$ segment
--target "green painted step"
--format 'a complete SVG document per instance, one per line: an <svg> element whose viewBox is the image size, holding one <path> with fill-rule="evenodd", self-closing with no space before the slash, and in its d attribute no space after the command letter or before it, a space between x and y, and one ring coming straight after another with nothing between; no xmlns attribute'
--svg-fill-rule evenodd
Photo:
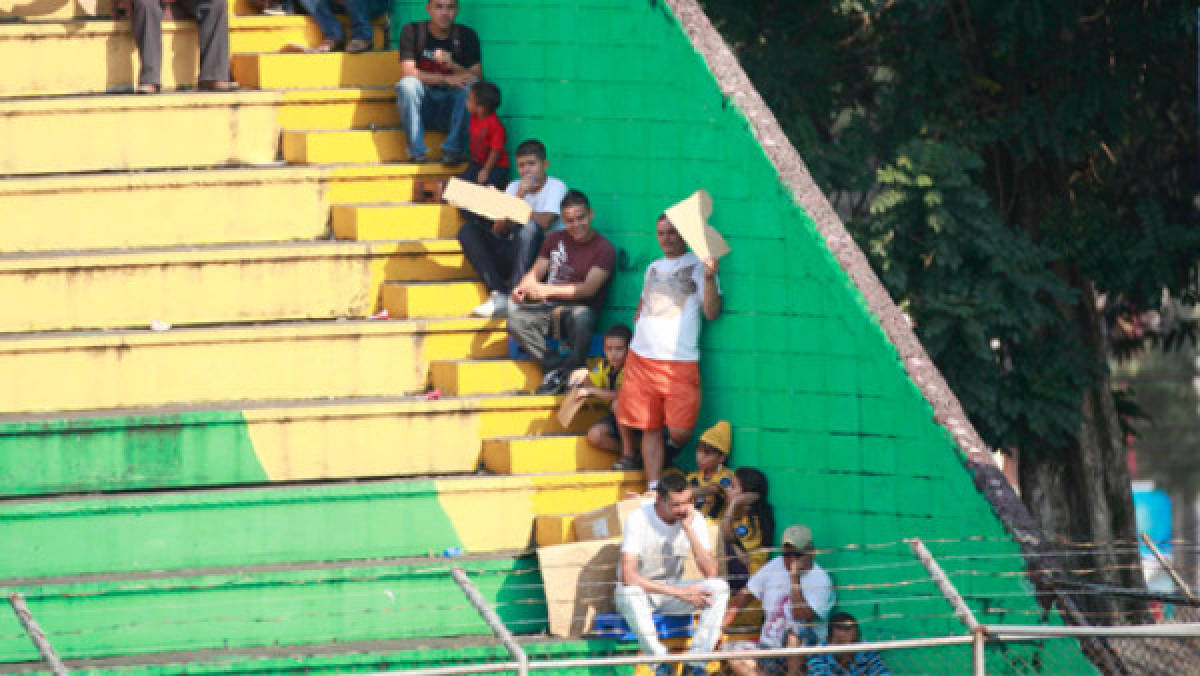
<svg viewBox="0 0 1200 676"><path fill-rule="evenodd" d="M302 567L236 568L164 575L0 584L0 593L21 592L60 656L66 660L173 651L222 649L424 637L485 635L491 632L448 573L451 566L460 564L509 628L520 633L538 633L546 630L546 610L535 558L510 557L385 561L357 565L346 562ZM36 660L38 655L12 613L0 613L0 664Z"/></svg>

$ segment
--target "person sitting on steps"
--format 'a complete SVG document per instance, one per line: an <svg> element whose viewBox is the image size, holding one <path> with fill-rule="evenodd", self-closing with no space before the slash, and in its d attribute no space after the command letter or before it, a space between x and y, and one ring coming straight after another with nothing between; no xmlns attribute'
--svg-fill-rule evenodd
<svg viewBox="0 0 1200 676"><path fill-rule="evenodd" d="M561 210L564 230L547 236L532 267L511 294L508 329L511 336L543 369L543 380L536 390L536 394L561 394L567 389L569 373L585 364L597 316L603 304L615 266L616 248L591 226L594 214L587 196L578 190L570 190L561 202ZM549 336L567 341L571 348L565 357L550 349L546 341Z"/></svg>
<svg viewBox="0 0 1200 676"><path fill-rule="evenodd" d="M230 79L230 53L228 3L224 0L178 0L175 4L195 17L197 24L197 39L199 46L199 70L197 90L223 92L237 90L239 85ZM163 9L160 0L130 0L130 24L133 40L137 48L141 63L138 79L134 92L140 94L155 94L161 92L162 46L162 31Z"/></svg>
<svg viewBox="0 0 1200 676"><path fill-rule="evenodd" d="M466 106L469 86L483 78L482 55L478 36L471 28L454 22L460 8L456 0L428 0L426 7L430 17L427 21L409 23L402 29L399 40L399 55L403 76L395 86L401 125L407 137L410 162L428 162L424 133L426 127L446 131L448 135L442 146L442 163L458 164L467 160L467 148L469 116Z"/></svg>
<svg viewBox="0 0 1200 676"><path fill-rule="evenodd" d="M324 39L314 51L321 52L330 52L344 50L348 53L359 53L368 51L373 48L374 29L371 22L385 15L391 7L389 0L297 0L306 13L317 23ZM346 43L346 32L335 13L345 13L349 19L351 40Z"/></svg>

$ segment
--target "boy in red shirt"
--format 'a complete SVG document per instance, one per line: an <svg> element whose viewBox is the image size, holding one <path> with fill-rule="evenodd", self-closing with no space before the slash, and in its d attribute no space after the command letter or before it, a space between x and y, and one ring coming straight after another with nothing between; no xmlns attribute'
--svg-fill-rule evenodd
<svg viewBox="0 0 1200 676"><path fill-rule="evenodd" d="M497 86L487 81L480 81L471 86L466 105L470 117L469 132L469 147L470 163L459 178L502 190L507 186L510 169L510 160L504 148L507 138L506 131L496 112L501 102L501 94Z"/></svg>

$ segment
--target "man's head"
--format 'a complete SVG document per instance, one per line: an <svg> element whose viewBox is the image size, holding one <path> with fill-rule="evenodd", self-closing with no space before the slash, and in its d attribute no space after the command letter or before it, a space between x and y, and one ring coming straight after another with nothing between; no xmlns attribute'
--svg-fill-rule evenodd
<svg viewBox="0 0 1200 676"><path fill-rule="evenodd" d="M561 203L560 211L563 224L568 236L579 243L589 241L594 233L591 225L593 214L589 201L586 195L580 191L572 189L568 191Z"/></svg>
<svg viewBox="0 0 1200 676"><path fill-rule="evenodd" d="M522 179L531 179L536 186L544 182L549 165L545 146L540 140L530 139L524 141L517 146L515 154L518 172Z"/></svg>
<svg viewBox="0 0 1200 676"><path fill-rule="evenodd" d="M655 488L656 496L655 509L659 517L664 523L673 524L687 517L691 510L692 504L691 492L683 475L676 473L663 475Z"/></svg>
<svg viewBox="0 0 1200 676"><path fill-rule="evenodd" d="M626 324L615 324L606 331L603 345L605 358L611 364L614 369L623 369L633 332Z"/></svg>
<svg viewBox="0 0 1200 676"><path fill-rule="evenodd" d="M858 642L861 638L859 626L854 616L846 612L837 612L830 616L828 624L828 643L835 645Z"/></svg>
<svg viewBox="0 0 1200 676"><path fill-rule="evenodd" d="M480 81L473 84L469 92L467 106L470 113L481 118L486 117L496 112L502 100L501 92L495 84L487 81Z"/></svg>
<svg viewBox="0 0 1200 676"><path fill-rule="evenodd" d="M458 0L427 0L427 8L430 18L430 23L435 32L442 33L449 30L455 19L459 10Z"/></svg>
<svg viewBox="0 0 1200 676"><path fill-rule="evenodd" d="M659 218L656 225L656 232L658 241L665 256L669 258L675 258L684 254L687 250L687 245L678 231L664 213Z"/></svg>
<svg viewBox="0 0 1200 676"><path fill-rule="evenodd" d="M790 569L795 564L799 570L804 571L811 569L813 565L815 556L815 549L813 543L811 530L807 527L802 525L792 525L784 531L781 541L782 555L786 566Z"/></svg>
<svg viewBox="0 0 1200 676"><path fill-rule="evenodd" d="M727 421L720 421L703 433L697 443L696 454L697 467L701 470L707 472L715 471L718 466L726 461L732 446L732 427Z"/></svg>

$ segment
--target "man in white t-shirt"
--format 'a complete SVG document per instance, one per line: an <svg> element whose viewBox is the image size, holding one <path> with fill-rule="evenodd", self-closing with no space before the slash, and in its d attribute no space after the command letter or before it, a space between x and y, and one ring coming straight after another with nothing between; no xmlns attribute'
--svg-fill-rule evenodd
<svg viewBox="0 0 1200 676"><path fill-rule="evenodd" d="M489 295L487 300L472 311L472 315L484 317L503 317L507 315L507 296L533 264L546 233L561 229L560 206L568 188L563 181L547 175L549 164L544 143L531 138L518 145L515 155L520 180L508 183L506 193L523 199L533 210L530 221L523 225L505 219L489 224L472 218L459 229L458 238L466 257L480 276Z"/></svg>
<svg viewBox="0 0 1200 676"><path fill-rule="evenodd" d="M708 652L713 650L719 637L721 624L729 596L728 584L718 576L718 568L706 521L694 507L689 487L681 475L671 474L657 484L655 501L642 506L626 517L615 594L616 607L636 635L642 652L651 655L665 655L668 651L658 638L652 616L655 612L666 615L690 615L699 610L700 615L690 648L691 652ZM690 555L704 580L683 582L684 561ZM705 675L705 662L690 664L691 676ZM673 668L664 664L658 668L663 673L673 673Z"/></svg>
<svg viewBox="0 0 1200 676"><path fill-rule="evenodd" d="M748 604L752 596L761 600L764 620L757 643L745 642L730 645L729 649L778 648L788 646L819 645L827 636L827 621L835 600L831 577L816 563L811 530L803 525L792 525L782 535L782 554L769 562L749 579L746 586L731 599L723 626L728 626L738 612ZM737 676L769 676L804 673L804 657L751 660L730 660L729 665Z"/></svg>
<svg viewBox="0 0 1200 676"><path fill-rule="evenodd" d="M656 224L657 239L665 256L648 266L638 308L634 335L630 345L616 415L620 427L623 455L614 469L635 469L639 467L633 430L641 430L641 461L650 490L654 488L664 466L690 438L698 416L701 402L698 341L704 318L715 320L722 312L723 304L715 257L702 260L692 253L671 221L663 213ZM665 441L660 431L665 426L669 432Z"/></svg>

